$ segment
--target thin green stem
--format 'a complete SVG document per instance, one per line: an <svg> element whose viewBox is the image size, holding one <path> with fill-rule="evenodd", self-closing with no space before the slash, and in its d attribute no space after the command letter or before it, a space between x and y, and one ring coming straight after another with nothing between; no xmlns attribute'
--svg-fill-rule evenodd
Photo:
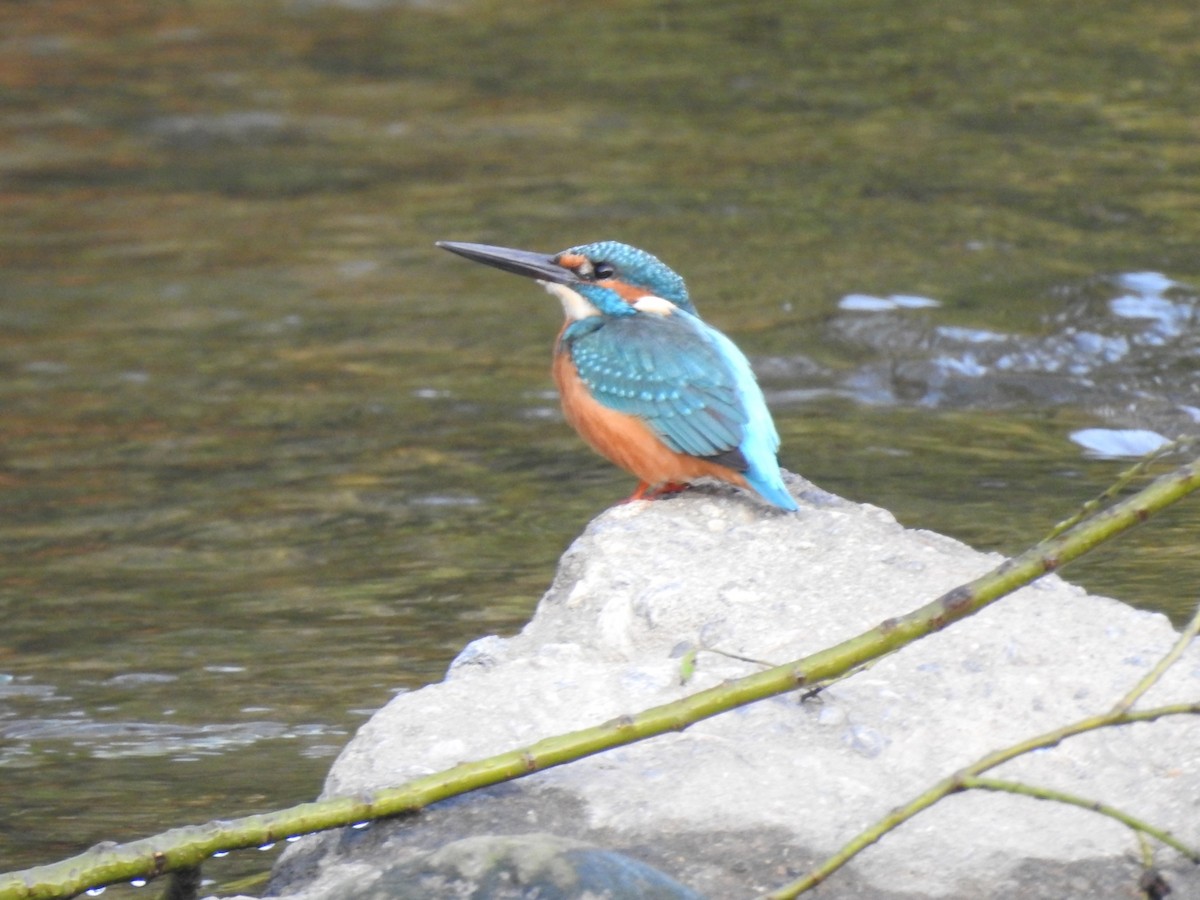
<svg viewBox="0 0 1200 900"><path fill-rule="evenodd" d="M1009 793L1075 806L1113 819L1125 825L1140 835L1147 835L1172 848L1195 863L1200 863L1200 850L1188 846L1167 831L1158 828L1113 806L1066 792L1005 780L971 776L966 776L961 779L963 789L976 789Z"/></svg>
<svg viewBox="0 0 1200 900"><path fill-rule="evenodd" d="M1136 831L1139 847L1139 853L1142 866L1144 870L1149 871L1153 869L1154 865L1154 847L1145 833L1141 831Z"/></svg>
<svg viewBox="0 0 1200 900"><path fill-rule="evenodd" d="M971 779L1014 758L1036 750L1051 747L1072 736L1099 728L1155 720L1171 715L1200 714L1200 701L1192 703L1174 704L1141 711L1111 712L1087 718L988 754L961 770L941 780L905 804L895 809L856 836L803 877L762 896L761 900L789 900L819 885L858 854L890 832L949 795L966 789Z"/></svg>
<svg viewBox="0 0 1200 900"><path fill-rule="evenodd" d="M1119 474L1114 482L1100 494L1084 503L1074 515L1056 524L1042 541L1044 543L1069 530L1101 509L1104 504L1113 500L1136 478L1148 471L1153 463L1172 453L1188 451L1196 442L1196 437L1181 437L1145 455L1132 466Z"/></svg>
<svg viewBox="0 0 1200 900"><path fill-rule="evenodd" d="M1146 675L1123 697L1113 707L1113 713L1121 713L1130 709L1162 676L1179 658L1191 642L1200 632L1200 604L1170 649Z"/></svg>

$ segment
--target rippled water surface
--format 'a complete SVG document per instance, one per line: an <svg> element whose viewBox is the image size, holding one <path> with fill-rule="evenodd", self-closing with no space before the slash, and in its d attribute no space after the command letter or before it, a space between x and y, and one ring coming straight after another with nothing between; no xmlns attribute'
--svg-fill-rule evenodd
<svg viewBox="0 0 1200 900"><path fill-rule="evenodd" d="M533 286L434 250L443 237L550 250L605 237L646 246L684 274L701 311L754 359L784 438L783 462L828 489L891 509L905 524L942 530L987 550L1017 551L1106 485L1124 465L1122 441L1196 430L1200 197L1200 21L1189 3L992 4L663 2L563 3L85 2L56 1L0 7L0 775L0 871L51 861L104 839L127 840L177 825L284 806L316 795L329 762L361 721L396 692L437 679L458 648L477 635L518 630L550 580L557 557L590 518L633 488L630 479L587 452L560 419L546 368L559 313ZM1200 574L1194 551L1200 516L1187 504L1068 574L1096 590L1180 616L1196 600ZM258 854L205 871L221 881L265 865Z"/></svg>

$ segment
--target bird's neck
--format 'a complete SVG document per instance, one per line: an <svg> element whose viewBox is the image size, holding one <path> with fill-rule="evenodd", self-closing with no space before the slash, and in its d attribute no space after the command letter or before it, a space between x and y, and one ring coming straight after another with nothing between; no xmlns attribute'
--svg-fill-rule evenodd
<svg viewBox="0 0 1200 900"><path fill-rule="evenodd" d="M576 340L603 327L606 320L601 316L595 316L577 320L566 318L560 331L555 345L557 353L569 353L572 346Z"/></svg>
<svg viewBox="0 0 1200 900"><path fill-rule="evenodd" d="M580 294L565 285L551 282L540 282L547 292L556 297L561 303L568 323L602 315L596 307Z"/></svg>

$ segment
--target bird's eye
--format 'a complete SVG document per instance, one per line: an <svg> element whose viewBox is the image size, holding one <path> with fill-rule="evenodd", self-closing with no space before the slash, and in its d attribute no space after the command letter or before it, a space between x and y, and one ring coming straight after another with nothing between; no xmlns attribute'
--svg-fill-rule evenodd
<svg viewBox="0 0 1200 900"><path fill-rule="evenodd" d="M615 267L607 262L601 261L594 264L593 274L596 279L607 279L612 277L615 273Z"/></svg>

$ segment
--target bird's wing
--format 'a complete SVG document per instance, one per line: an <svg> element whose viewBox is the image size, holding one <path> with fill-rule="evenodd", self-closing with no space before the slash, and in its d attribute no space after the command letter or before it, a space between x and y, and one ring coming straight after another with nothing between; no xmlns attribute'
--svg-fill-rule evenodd
<svg viewBox="0 0 1200 900"><path fill-rule="evenodd" d="M750 418L735 369L736 362L726 358L724 345L700 319L678 312L667 316L592 317L575 322L563 336L566 350L591 395L605 407L642 418L672 450L699 457L713 458L732 468L745 471L747 464L739 448Z"/></svg>

